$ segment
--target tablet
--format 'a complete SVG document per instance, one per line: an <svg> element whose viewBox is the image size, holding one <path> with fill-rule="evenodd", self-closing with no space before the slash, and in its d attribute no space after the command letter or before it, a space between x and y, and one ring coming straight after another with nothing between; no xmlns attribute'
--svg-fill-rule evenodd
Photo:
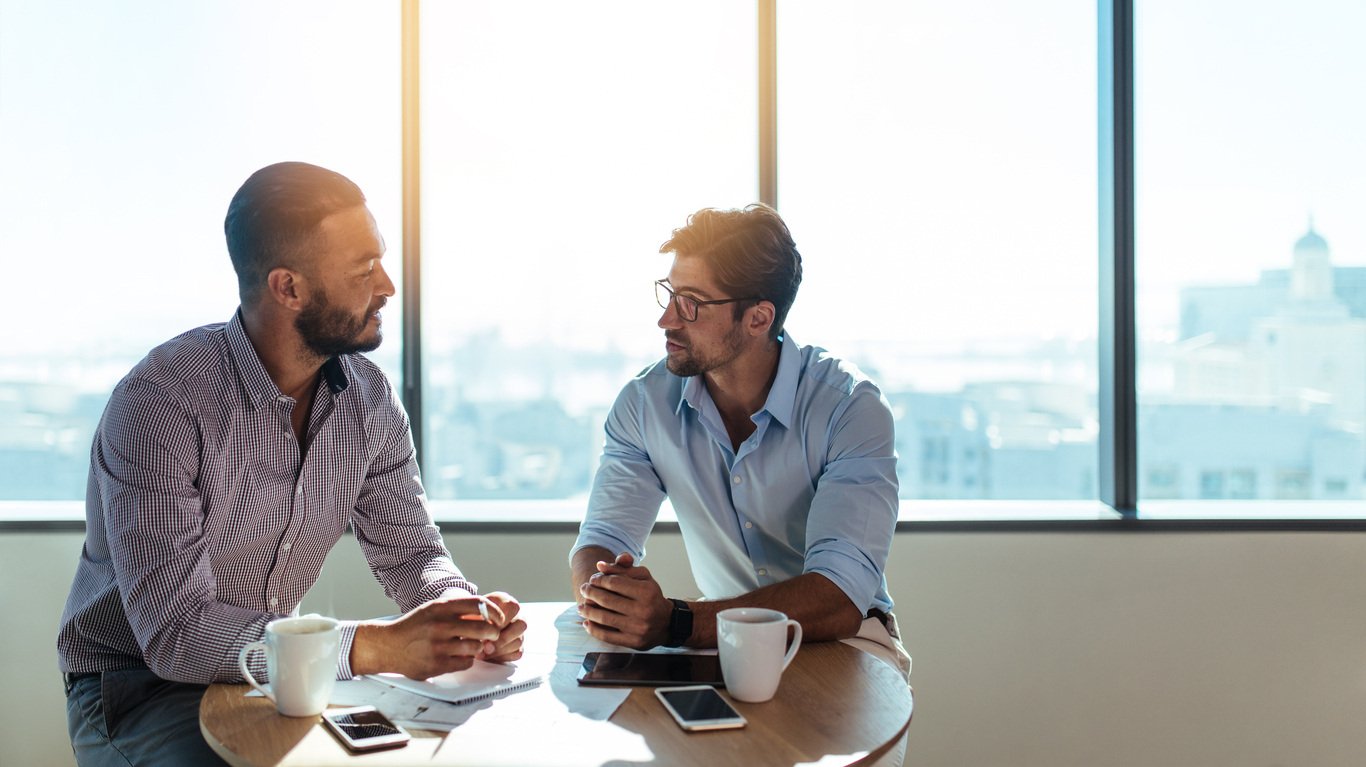
<svg viewBox="0 0 1366 767"><path fill-rule="evenodd" d="M637 653L633 652L591 652L586 655L577 679L580 685L682 685L701 684L724 687L718 655Z"/></svg>

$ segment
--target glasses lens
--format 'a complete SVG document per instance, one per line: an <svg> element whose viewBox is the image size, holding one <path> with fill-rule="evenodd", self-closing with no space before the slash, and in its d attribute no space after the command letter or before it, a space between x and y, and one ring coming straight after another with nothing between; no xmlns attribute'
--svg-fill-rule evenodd
<svg viewBox="0 0 1366 767"><path fill-rule="evenodd" d="M695 299L685 295L675 293L661 281L655 281L655 290L657 302L661 308L668 309L670 301L674 302L678 314L684 321L692 322L697 320L699 306Z"/></svg>
<svg viewBox="0 0 1366 767"><path fill-rule="evenodd" d="M675 294L675 298L680 316L686 321L691 322L696 321L698 315L699 305L696 300L688 296L680 294Z"/></svg>

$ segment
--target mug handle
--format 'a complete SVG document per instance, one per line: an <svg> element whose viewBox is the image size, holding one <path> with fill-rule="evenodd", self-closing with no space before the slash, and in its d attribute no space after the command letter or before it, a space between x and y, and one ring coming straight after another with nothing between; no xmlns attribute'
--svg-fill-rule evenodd
<svg viewBox="0 0 1366 767"><path fill-rule="evenodd" d="M803 633L801 624L795 620L789 619L785 623L792 627L794 631L793 640L791 645L783 659L782 670L786 669L795 656L802 642Z"/></svg>
<svg viewBox="0 0 1366 767"><path fill-rule="evenodd" d="M261 685L253 676L247 666L247 659L250 653L258 649L265 652L269 652L264 641L255 641L243 647L239 654L239 668L244 678L248 682L270 700L275 701L275 697L271 690Z"/></svg>

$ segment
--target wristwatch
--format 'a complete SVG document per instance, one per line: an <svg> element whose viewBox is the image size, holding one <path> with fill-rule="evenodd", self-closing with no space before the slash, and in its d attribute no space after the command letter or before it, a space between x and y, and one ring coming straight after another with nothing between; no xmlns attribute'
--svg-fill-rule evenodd
<svg viewBox="0 0 1366 767"><path fill-rule="evenodd" d="M693 614L687 602L682 599L670 599L674 606L670 618L668 629L668 639L664 646L677 647L684 646L692 634L693 624Z"/></svg>

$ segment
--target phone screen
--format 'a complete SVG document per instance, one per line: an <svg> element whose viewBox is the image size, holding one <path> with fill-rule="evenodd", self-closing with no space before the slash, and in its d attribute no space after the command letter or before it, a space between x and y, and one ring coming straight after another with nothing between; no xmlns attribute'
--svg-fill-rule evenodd
<svg viewBox="0 0 1366 767"><path fill-rule="evenodd" d="M350 750L359 751L398 747L407 743L410 739L409 734L372 706L327 711L323 715L328 727Z"/></svg>
<svg viewBox="0 0 1366 767"><path fill-rule="evenodd" d="M636 653L628 652L593 652L587 654L578 678L580 684L637 685L674 685L701 684L725 686L717 655Z"/></svg>
<svg viewBox="0 0 1366 767"><path fill-rule="evenodd" d="M402 731L381 713L377 711L364 711L332 717L332 721L336 723L348 737L354 740L377 738L395 735Z"/></svg>
<svg viewBox="0 0 1366 767"><path fill-rule="evenodd" d="M660 690L658 694L666 703L676 711L679 717L685 721L699 721L737 719L741 716L713 689Z"/></svg>

